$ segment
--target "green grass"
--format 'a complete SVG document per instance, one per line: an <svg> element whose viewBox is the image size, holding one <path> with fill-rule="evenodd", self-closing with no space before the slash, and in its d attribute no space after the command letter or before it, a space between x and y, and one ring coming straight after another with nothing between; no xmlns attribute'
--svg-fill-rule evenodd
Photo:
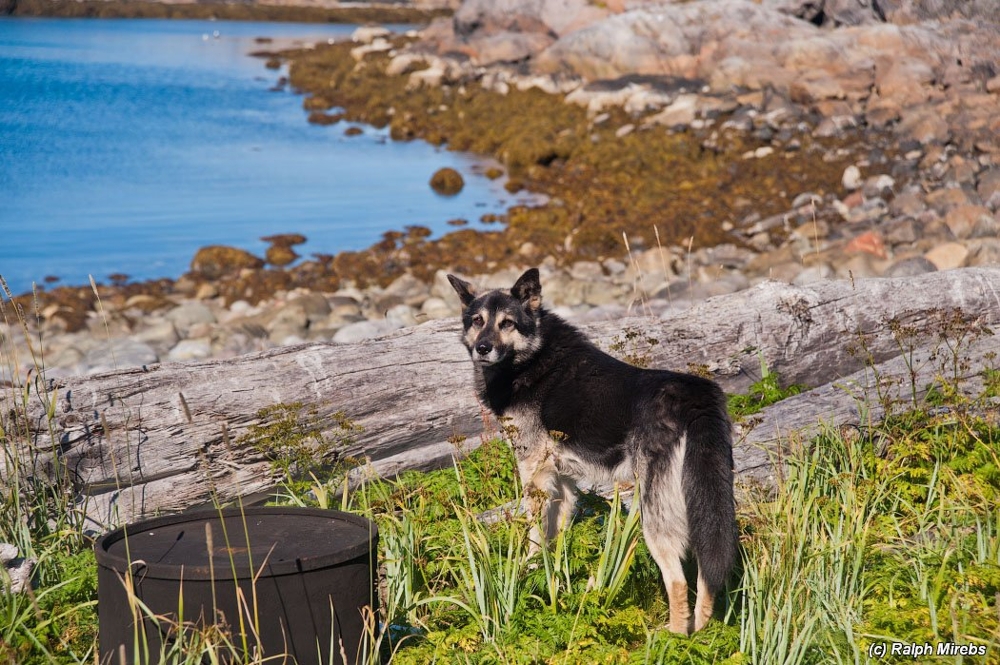
<svg viewBox="0 0 1000 665"><path fill-rule="evenodd" d="M639 536L637 518L620 495L608 499L585 494L575 523L536 557L528 557L529 522L517 508L521 499L511 449L497 437L448 468L433 473L406 473L393 480L374 480L345 494L341 476L324 477L325 469L308 465L293 437L284 436L270 451L290 450L295 469L309 468L311 482L290 476L284 500L293 504L345 508L372 517L380 527L382 658L395 663L867 663L869 645L895 641L919 643L945 641L986 647L987 658L949 658L942 662L998 662L1000 654L1000 421L996 418L1000 372L984 369L981 394L972 400L947 381L931 390L924 401L894 405L886 421L860 430L828 431L809 441L792 440L778 487L740 504L742 563L717 619L691 638L666 632L667 611L660 573ZM31 466L32 444L23 416L28 399L44 399L29 382L10 384L0 396L0 436L7 478L0 494L0 541L11 542L38 561L32 594L0 594L0 663L94 663L97 640L95 564L79 513L60 473L40 474ZM159 659L169 663L220 662L239 652L240 638L224 630L191 631ZM787 395L767 373L747 398L733 398L734 417ZM291 424L313 434L307 406L296 405L267 424L287 433ZM0 339L0 360L8 367L45 367L40 358L14 358L11 346ZM26 316L2 300L4 321L16 324Z"/></svg>

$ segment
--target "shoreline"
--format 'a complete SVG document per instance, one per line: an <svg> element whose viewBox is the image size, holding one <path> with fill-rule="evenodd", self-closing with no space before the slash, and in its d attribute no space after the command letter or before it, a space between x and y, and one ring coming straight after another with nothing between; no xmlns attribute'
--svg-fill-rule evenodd
<svg viewBox="0 0 1000 665"><path fill-rule="evenodd" d="M329 23L365 24L369 23L404 24L425 24L436 18L452 14L448 9L415 7L411 5L368 3L349 6L315 6L291 4L208 2L160 2L146 0L0 0L0 16L68 18L116 18L207 19L272 22Z"/></svg>
<svg viewBox="0 0 1000 665"><path fill-rule="evenodd" d="M421 227L389 232L368 250L319 256L287 268L265 267L263 259L244 253L196 258L189 273L174 280L100 287L103 312L112 312L111 338L133 342L142 363L228 356L270 346L315 341L353 342L459 312L443 271L457 272L481 284L508 284L524 266L541 265L550 305L575 320L615 319L630 311L659 316L715 295L742 290L768 278L799 284L830 278L905 277L936 270L1000 263L1000 149L978 137L982 122L954 125L946 135L912 138L922 125L830 122L827 106L791 101L787 96L738 91L730 96L672 90L660 95L659 107L627 108L638 95L662 92L663 78L632 79L618 85L591 86L502 64L484 68L467 58L436 54L426 43L367 29L352 42L260 55L290 61L292 85L308 94L302 104L333 132L342 118L387 128L396 141L417 138L501 160L511 183L551 197L547 206L510 208L502 232L488 236L467 228L430 242ZM106 335L91 288L58 287L40 296L41 328L59 341L54 368L83 373L108 368L88 356L101 346L82 337ZM964 104L966 119L996 101L1000 90L991 81L985 94L974 82L949 93L959 102L932 91L929 104ZM696 103L689 115L668 115L683 100Z"/></svg>

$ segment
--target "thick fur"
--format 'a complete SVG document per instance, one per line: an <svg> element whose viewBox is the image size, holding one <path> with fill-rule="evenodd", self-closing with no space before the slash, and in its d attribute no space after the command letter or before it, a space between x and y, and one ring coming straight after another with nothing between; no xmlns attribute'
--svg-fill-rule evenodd
<svg viewBox="0 0 1000 665"><path fill-rule="evenodd" d="M712 614L715 597L723 590L737 557L731 430L723 392L714 382L688 374L635 368L602 352L573 327L542 307L538 270L527 270L510 290L492 290L479 295L468 282L448 276L463 303L463 340L472 358L478 397L510 428L529 512L540 517L541 526L532 536L536 548L572 518L578 482L635 481L639 483L644 537L662 572L670 606L670 630L686 633L702 628ZM689 552L698 564L697 602L691 617L682 562Z"/></svg>

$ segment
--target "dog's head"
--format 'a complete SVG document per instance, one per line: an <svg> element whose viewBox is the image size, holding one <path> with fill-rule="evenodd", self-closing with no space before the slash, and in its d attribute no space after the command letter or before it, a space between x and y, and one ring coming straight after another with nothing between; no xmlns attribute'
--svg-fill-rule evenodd
<svg viewBox="0 0 1000 665"><path fill-rule="evenodd" d="M449 281L460 297L463 307L462 317L464 329L463 340L474 362L487 366L508 362L519 364L529 359L538 349L541 343L538 327L541 316L541 288L538 270L533 268L525 272L509 291L500 289L488 291L478 295L472 285L452 275L448 275Z"/></svg>

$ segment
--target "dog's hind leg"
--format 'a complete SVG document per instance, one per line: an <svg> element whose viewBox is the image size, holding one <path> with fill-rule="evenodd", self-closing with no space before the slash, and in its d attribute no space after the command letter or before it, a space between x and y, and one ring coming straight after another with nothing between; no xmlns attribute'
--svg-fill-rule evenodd
<svg viewBox="0 0 1000 665"><path fill-rule="evenodd" d="M669 602L669 628L672 632L688 634L690 629L690 607L688 601L688 588L682 565L688 542L688 524L681 475L686 440L682 437L678 445L674 448L666 465L661 464L649 465L645 474L646 482L639 487L641 492L643 532L648 549L661 570Z"/></svg>
<svg viewBox="0 0 1000 665"><path fill-rule="evenodd" d="M690 546L698 564L698 591L695 612L694 630L701 630L712 616L714 600L725 588L727 580L739 555L733 484L733 469L728 421L723 414L716 418L703 418L690 428L688 452L684 464L685 496L690 527Z"/></svg>
<svg viewBox="0 0 1000 665"><path fill-rule="evenodd" d="M694 621L693 631L698 631L702 629L712 617L714 605L714 595L711 590L700 571L699 572L697 586L697 598L695 606Z"/></svg>
<svg viewBox="0 0 1000 665"><path fill-rule="evenodd" d="M679 550L667 539L663 538L662 534L654 533L644 528L644 535L647 545L663 576L669 603L669 628L672 632L685 634L689 634L690 608L688 601L688 588L682 565L683 550Z"/></svg>

